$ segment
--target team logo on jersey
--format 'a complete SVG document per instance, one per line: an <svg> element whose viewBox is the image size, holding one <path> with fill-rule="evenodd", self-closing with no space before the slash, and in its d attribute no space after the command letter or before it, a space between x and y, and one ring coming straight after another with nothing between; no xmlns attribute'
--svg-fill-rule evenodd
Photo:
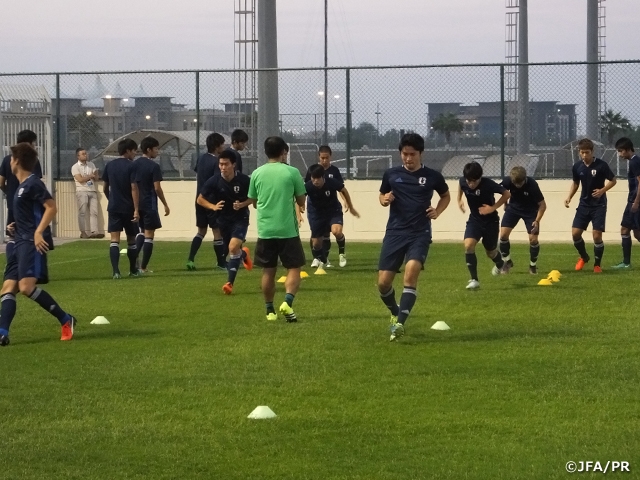
<svg viewBox="0 0 640 480"><path fill-rule="evenodd" d="M426 183L426 177L420 177L419 180L419 184L421 185L425 185Z"/></svg>
<svg viewBox="0 0 640 480"><path fill-rule="evenodd" d="M332 174L328 174L327 177L330 178L334 178L334 175Z"/></svg>
<svg viewBox="0 0 640 480"><path fill-rule="evenodd" d="M475 195L478 196L482 193L481 192L480 189L476 189L478 190L475 190Z"/></svg>
<svg viewBox="0 0 640 480"><path fill-rule="evenodd" d="M591 174L594 178L596 176L597 172L596 170L591 170Z"/></svg>
<svg viewBox="0 0 640 480"><path fill-rule="evenodd" d="M524 192L524 195L527 196L530 194L528 192Z"/></svg>
<svg viewBox="0 0 640 480"><path fill-rule="evenodd" d="M240 186L234 186L233 190L234 190L235 193L239 193L240 188L238 187Z"/></svg>
<svg viewBox="0 0 640 480"><path fill-rule="evenodd" d="M325 191L325 195L328 197L330 196L331 192L329 191Z"/></svg>
<svg viewBox="0 0 640 480"><path fill-rule="evenodd" d="M18 197L20 197L24 191L24 188L20 188L18 192Z"/></svg>

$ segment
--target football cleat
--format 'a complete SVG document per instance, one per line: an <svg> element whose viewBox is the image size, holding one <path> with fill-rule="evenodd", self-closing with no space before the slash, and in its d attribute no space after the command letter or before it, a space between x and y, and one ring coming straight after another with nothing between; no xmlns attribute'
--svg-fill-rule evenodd
<svg viewBox="0 0 640 480"><path fill-rule="evenodd" d="M250 256L250 251L248 247L243 247L242 250L244 251L245 255L243 259L243 263L244 267L247 271L251 271L253 267L253 263Z"/></svg>
<svg viewBox="0 0 640 480"><path fill-rule="evenodd" d="M402 324L396 322L390 326L390 341L393 341L403 336L405 332L404 327Z"/></svg>
<svg viewBox="0 0 640 480"><path fill-rule="evenodd" d="M61 326L61 336L60 341L68 341L73 338L75 323L76 325L76 320L72 315L70 319Z"/></svg>
<svg viewBox="0 0 640 480"><path fill-rule="evenodd" d="M339 266L341 267L345 267L347 264L347 260L345 254L340 254L339 257Z"/></svg>
<svg viewBox="0 0 640 480"><path fill-rule="evenodd" d="M279 310L280 312L285 318L288 323L293 323L297 322L297 318L291 306L288 305L288 303L284 302L280 305Z"/></svg>
<svg viewBox="0 0 640 480"><path fill-rule="evenodd" d="M475 279L472 279L468 281L466 288L466 289L473 290L480 288L480 286L479 281Z"/></svg>
<svg viewBox="0 0 640 480"><path fill-rule="evenodd" d="M223 285L222 290L225 295L231 295L233 291L233 284L232 284L229 282L228 282Z"/></svg>
<svg viewBox="0 0 640 480"><path fill-rule="evenodd" d="M188 261L186 265L187 270L190 271L194 271L196 270L196 266L194 262L195 261Z"/></svg>

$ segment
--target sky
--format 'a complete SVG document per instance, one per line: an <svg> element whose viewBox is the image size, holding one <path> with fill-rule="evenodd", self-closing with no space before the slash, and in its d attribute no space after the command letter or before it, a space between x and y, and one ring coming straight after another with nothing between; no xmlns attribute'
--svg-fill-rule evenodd
<svg viewBox="0 0 640 480"><path fill-rule="evenodd" d="M31 72L234 68L234 5L237 0L180 0L179 5L173 0L65 0L58 2L35 0L29 2L30 16L24 17L24 3L4 0L2 7L3 27L0 31L0 72ZM329 65L345 66L469 63L500 62L504 60L505 0L329 0ZM530 62L585 60L586 55L586 0L537 0L529 2ZM279 67L306 67L321 66L323 62L323 0L278 0ZM607 60L640 58L640 46L635 33L640 12L640 0L610 0L605 2L607 13Z"/></svg>

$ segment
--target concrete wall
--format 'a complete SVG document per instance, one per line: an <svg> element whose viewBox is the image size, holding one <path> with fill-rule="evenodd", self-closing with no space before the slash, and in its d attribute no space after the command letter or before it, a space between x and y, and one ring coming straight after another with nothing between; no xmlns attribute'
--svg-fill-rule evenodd
<svg viewBox="0 0 640 480"><path fill-rule="evenodd" d="M359 220L349 214L345 215L345 234L349 240L378 241L382 239L389 211L379 205L378 198L379 181L366 181L347 181L346 186L351 194L355 206L361 215ZM170 216L162 218L164 227L157 231L157 239L171 239L190 240L196 234L194 205L196 185L195 181L167 181L162 184L171 212ZM545 196L548 208L541 224L541 241L570 241L571 224L578 202L579 193L575 195L570 209L564 208L564 201L570 186L570 180L540 180L539 184ZM58 237L79 237L77 222L77 209L73 182L56 182L58 209ZM448 181L452 194L452 201L448 209L434 223L434 240L449 241L462 241L467 215L460 212L456 203L457 181ZM608 208L607 231L604 238L609 241L619 241L619 223L626 204L627 192L626 182L622 178L608 194ZM107 203L104 195L100 192L101 218L101 225L106 228L106 209ZM521 223L513 232L512 240L524 240L528 237ZM249 230L249 239L256 239L255 220L255 212L252 208L252 223ZM303 238L309 238L309 224L305 221L300 229Z"/></svg>

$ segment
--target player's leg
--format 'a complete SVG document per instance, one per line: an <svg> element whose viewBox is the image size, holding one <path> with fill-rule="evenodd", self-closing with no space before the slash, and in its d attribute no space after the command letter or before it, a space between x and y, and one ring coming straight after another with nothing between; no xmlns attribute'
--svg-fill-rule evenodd
<svg viewBox="0 0 640 480"><path fill-rule="evenodd" d="M343 216L342 209L339 210L335 212L331 219L330 226L331 233L335 238L338 245L339 251L339 267L346 267L347 261L345 254L345 245L346 241L343 232Z"/></svg>
<svg viewBox="0 0 640 480"><path fill-rule="evenodd" d="M378 270L378 289L381 299L391 314L390 324L393 325L397 323L399 312L399 305L397 304L395 291L393 287L393 281L404 260L407 250L407 238L400 235L392 235L386 234L383 240L379 259Z"/></svg>
<svg viewBox="0 0 640 480"><path fill-rule="evenodd" d="M574 245L580 256L580 257L575 266L575 270L582 270L585 264L589 262L590 258L586 251L586 246L582 236L583 233L587 228L591 220L591 215L587 207L578 206L572 225L572 237Z"/></svg>
<svg viewBox="0 0 640 480"><path fill-rule="evenodd" d="M513 267L513 262L510 255L510 234L517 224L521 217L517 213L513 212L513 208L507 208L502 218L501 223L499 241L499 247L502 258L505 263L505 269L508 270Z"/></svg>
<svg viewBox="0 0 640 480"><path fill-rule="evenodd" d="M130 218L124 218L124 229L127 240L127 257L129 261L129 277L136 277L140 276L136 264L138 255L136 241L136 236L138 232L138 224L133 222Z"/></svg>
<svg viewBox="0 0 640 480"><path fill-rule="evenodd" d="M317 261L317 269L315 273L317 275L325 275L326 273L325 268L327 261L324 238L326 232L330 231L331 227L330 221L330 217L319 213L312 214L314 215L309 214L308 217L313 244L313 253L314 257Z"/></svg>
<svg viewBox="0 0 640 480"><path fill-rule="evenodd" d="M233 286L241 263L247 254L244 252L242 247L245 234L236 232L237 227L228 228L222 229L223 239L228 244L229 256L229 260L227 264L228 279L223 288L223 293L230 295L233 290Z"/></svg>
<svg viewBox="0 0 640 480"><path fill-rule="evenodd" d="M9 345L9 331L11 324L16 312L16 294L18 291L18 265L14 250L9 254L7 254L7 263L5 268L3 285L0 294L0 346L5 346Z"/></svg>
<svg viewBox="0 0 640 480"><path fill-rule="evenodd" d="M121 279L121 274L119 268L119 264L120 250L119 246L121 233L120 231L114 231L112 226L110 223L109 227L110 239L110 243L109 254L112 267L112 275L113 279Z"/></svg>
<svg viewBox="0 0 640 480"><path fill-rule="evenodd" d="M631 265L631 255L632 245L631 230L633 229L635 235L635 232L638 228L634 221L637 215L631 211L632 202L628 202L623 213L620 232L621 234L621 243L623 255L623 260L612 268L618 269L629 268Z"/></svg>
<svg viewBox="0 0 640 480"><path fill-rule="evenodd" d="M505 264L498 249L499 227L499 221L486 223L484 226L482 237L483 246L488 257L494 262L494 266L492 269L492 275L498 275L502 273L508 273L508 269L504 268Z"/></svg>
<svg viewBox="0 0 640 480"><path fill-rule="evenodd" d="M227 266L226 255L225 256L226 247L222 235L221 231L217 223L213 223L214 226L211 227L212 232L213 236L213 247L217 262L217 268L226 270Z"/></svg>
<svg viewBox="0 0 640 480"><path fill-rule="evenodd" d="M145 218L147 217L147 213L141 210L139 212L138 231L135 242L136 244L136 252L138 256L137 260L138 268L140 263L139 259L141 258L143 249L145 236L144 234L145 228Z"/></svg>
<svg viewBox="0 0 640 480"><path fill-rule="evenodd" d="M466 263L471 277L466 287L468 289L476 289L480 287L477 270L477 257L475 251L476 246L482 237L482 226L476 221L470 218L467 222L464 234L464 246Z"/></svg>
<svg viewBox="0 0 640 480"><path fill-rule="evenodd" d="M605 230L606 218L606 206L600 206L592 209L592 234L594 242L594 273L601 273L601 263L604 252L605 246L603 241L602 234Z"/></svg>
<svg viewBox="0 0 640 480"><path fill-rule="evenodd" d="M301 269L306 262L302 245L299 236L286 239L278 239L278 255L284 268L288 269L287 276L285 282L285 291L286 289L285 301L280 305L279 312L285 316L286 321L290 323L297 322L297 318L292 308L293 302L299 288L301 281L300 275Z"/></svg>
<svg viewBox="0 0 640 480"><path fill-rule="evenodd" d="M13 209L7 205L7 226L6 231L7 241L5 251L5 255L8 259L14 249L15 243L15 219L13 213ZM9 225L12 225L12 230L9 230Z"/></svg>
<svg viewBox="0 0 640 480"><path fill-rule="evenodd" d="M319 237L312 234L311 242L312 246L312 254L314 258L315 266L320 268L320 272L316 271L316 274L320 275L322 274L326 274L323 267L326 260L324 257L323 246L323 237L321 236Z"/></svg>
<svg viewBox="0 0 640 480"><path fill-rule="evenodd" d="M186 266L188 270L196 270L195 261L195 257L200 248L209 227L209 210L196 204L195 210L196 212L196 221L197 233L194 237L191 244L188 260Z"/></svg>
<svg viewBox="0 0 640 480"><path fill-rule="evenodd" d="M275 277L277 269L278 255L278 245L276 239L262 239L258 238L256 245L254 260L254 265L263 268L261 283L261 287L266 307L266 314L267 320L273 321L277 320L277 315L273 303L276 287Z"/></svg>
<svg viewBox="0 0 640 480"><path fill-rule="evenodd" d="M145 228L144 235L144 240L142 252L142 260L140 266L140 270L144 273L153 273L148 270L148 265L151 258L153 252L155 232L155 228Z"/></svg>
<svg viewBox="0 0 640 480"><path fill-rule="evenodd" d="M539 240L538 242L539 234L539 225L534 230L533 224L537 216L537 213L523 217L529 240L530 262L529 269L529 273L533 275L537 274L537 262L540 250Z"/></svg>
<svg viewBox="0 0 640 480"><path fill-rule="evenodd" d="M330 230L329 228L325 233L324 235L323 242L323 252L326 259L326 263L325 261L327 267L331 267L332 265L329 261L329 255L331 247L331 243Z"/></svg>

